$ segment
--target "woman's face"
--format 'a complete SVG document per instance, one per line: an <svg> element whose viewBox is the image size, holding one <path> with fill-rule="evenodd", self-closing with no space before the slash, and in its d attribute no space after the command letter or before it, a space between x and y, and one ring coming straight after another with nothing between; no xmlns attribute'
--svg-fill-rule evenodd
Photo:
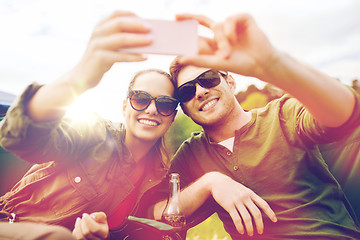
<svg viewBox="0 0 360 240"><path fill-rule="evenodd" d="M129 141L137 140L144 141L153 141L155 142L164 135L172 123L174 119L176 112L175 112L169 116L163 116L159 114L156 108L154 99L146 109L139 111L133 109L130 104L129 97L124 101L123 110L125 119L126 135L126 139ZM153 97L166 96L173 97L174 88L170 80L165 76L157 72L146 72L137 77L132 88L133 91L138 90L145 91Z"/></svg>

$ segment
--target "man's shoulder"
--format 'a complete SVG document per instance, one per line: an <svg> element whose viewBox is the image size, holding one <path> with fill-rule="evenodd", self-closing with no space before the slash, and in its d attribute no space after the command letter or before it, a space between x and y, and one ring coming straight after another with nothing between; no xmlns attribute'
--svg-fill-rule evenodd
<svg viewBox="0 0 360 240"><path fill-rule="evenodd" d="M271 101L265 106L261 108L257 108L250 110L253 114L257 115L257 118L263 118L268 119L269 116L272 116L277 115L281 116L285 114L288 118L289 114L291 115L296 115L296 112L300 112L304 111L304 106L295 98L288 94L286 94L281 97L273 100Z"/></svg>
<svg viewBox="0 0 360 240"><path fill-rule="evenodd" d="M179 148L177 152L186 152L190 150L191 151L193 151L189 149L196 149L200 147L198 146L204 145L204 144L206 141L206 134L202 131L198 131L196 132L192 132L190 137L183 141Z"/></svg>

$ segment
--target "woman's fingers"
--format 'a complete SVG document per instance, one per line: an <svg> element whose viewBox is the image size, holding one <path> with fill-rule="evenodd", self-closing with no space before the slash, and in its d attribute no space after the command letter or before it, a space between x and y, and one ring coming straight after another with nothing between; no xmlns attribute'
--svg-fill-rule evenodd
<svg viewBox="0 0 360 240"><path fill-rule="evenodd" d="M122 32L135 33L146 33L150 32L150 27L145 24L143 20L137 17L120 17L112 19L111 19L96 27L93 36L104 36L108 35Z"/></svg>
<svg viewBox="0 0 360 240"><path fill-rule="evenodd" d="M78 240L83 240L84 238L81 232L81 218L78 217L76 220L73 232L72 233L73 237Z"/></svg>
<svg viewBox="0 0 360 240"><path fill-rule="evenodd" d="M91 214L90 213L91 218L93 218L96 222L101 223L107 223L107 217L105 213L103 212L95 212Z"/></svg>
<svg viewBox="0 0 360 240"><path fill-rule="evenodd" d="M190 19L195 20L200 24L208 28L212 28L210 27L216 22L211 19L207 17L202 15L190 14L177 14L176 16L176 20L188 20Z"/></svg>
<svg viewBox="0 0 360 240"><path fill-rule="evenodd" d="M145 46L151 44L152 40L151 38L144 34L122 33L118 33L120 34L113 34L109 36L97 39L92 43L95 49L100 49L114 51L121 50L119 49L130 47L136 47Z"/></svg>
<svg viewBox="0 0 360 240"><path fill-rule="evenodd" d="M133 13L128 11L117 10L115 11L103 19L98 23L98 26L103 24L107 22L112 19L120 17L129 16L137 16Z"/></svg>
<svg viewBox="0 0 360 240"><path fill-rule="evenodd" d="M105 239L108 235L109 231L107 223L106 214L101 212L97 212L90 215L86 213L83 214L82 218L77 218L73 232L73 236L78 240L98 240Z"/></svg>

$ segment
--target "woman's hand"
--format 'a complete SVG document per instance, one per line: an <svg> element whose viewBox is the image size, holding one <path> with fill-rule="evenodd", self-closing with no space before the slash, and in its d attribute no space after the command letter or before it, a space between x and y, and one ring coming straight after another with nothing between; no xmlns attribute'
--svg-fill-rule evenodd
<svg viewBox="0 0 360 240"><path fill-rule="evenodd" d="M146 59L143 55L128 53L120 50L128 47L145 46L152 42L146 35L150 31L144 24L140 18L136 17L133 13L120 11L117 11L102 21L95 27L84 54L82 58L77 65L68 72L55 81L44 86L37 92L28 104L28 115L35 121L40 122L53 120L61 117L65 114L67 107L71 105L83 92L98 85L105 73L117 62L127 62L142 61Z"/></svg>
<svg viewBox="0 0 360 240"><path fill-rule="evenodd" d="M87 239L92 240L98 240L107 239L107 238L109 234L109 228L107 222L106 214L102 212L97 212L90 214L90 215L86 213L83 214L82 218L77 218L74 229L72 233L75 239L79 240L83 240Z"/></svg>
<svg viewBox="0 0 360 240"><path fill-rule="evenodd" d="M143 21L130 12L117 11L112 14L100 22L94 29L85 52L81 60L72 71L74 75L73 79L79 80L80 87L91 88L97 85L100 81L104 73L110 69L115 62L127 62L142 61L146 59L142 54L127 53L120 50L128 47L132 47L149 45L152 41L146 36L150 31L145 25Z"/></svg>

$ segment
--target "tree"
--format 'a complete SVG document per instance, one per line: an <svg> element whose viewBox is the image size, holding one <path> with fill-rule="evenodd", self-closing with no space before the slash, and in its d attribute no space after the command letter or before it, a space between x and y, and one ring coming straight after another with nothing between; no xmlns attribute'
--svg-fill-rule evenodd
<svg viewBox="0 0 360 240"><path fill-rule="evenodd" d="M174 122L169 129L166 134L165 137L167 145L170 151L170 155L172 156L183 142L188 138L190 137L192 132L202 131L202 127L193 122L192 120L181 111L180 110L178 114L176 117Z"/></svg>

